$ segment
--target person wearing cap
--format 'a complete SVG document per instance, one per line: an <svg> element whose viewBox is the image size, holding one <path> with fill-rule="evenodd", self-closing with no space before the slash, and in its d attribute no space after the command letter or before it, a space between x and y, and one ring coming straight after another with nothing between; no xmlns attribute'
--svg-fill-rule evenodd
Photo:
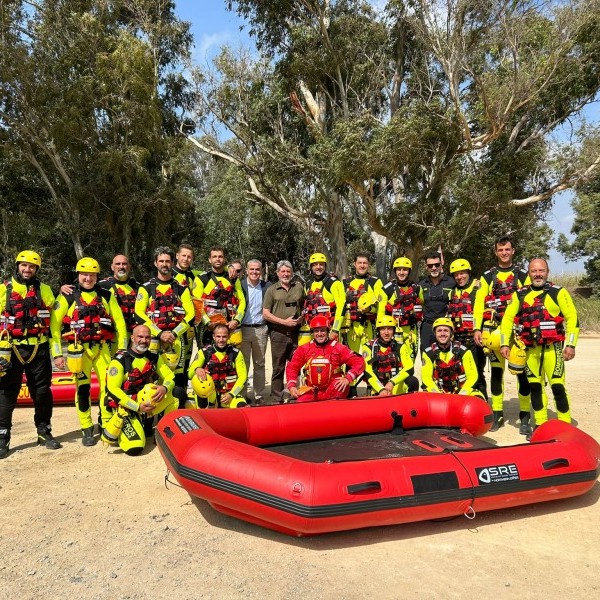
<svg viewBox="0 0 600 600"><path fill-rule="evenodd" d="M495 240L494 249L497 265L484 272L480 280L480 287L476 295L474 310L474 342L483 348L486 338L499 327L508 304L514 292L530 284L527 272L513 263L516 250L511 238L504 235ZM490 380L491 402L493 413L493 423L490 431L494 432L504 425L503 405L504 401L504 387L503 383L506 363L499 349L487 349L491 368ZM517 375L519 407L520 433L526 435L531 434L530 417L530 387L526 373L522 372Z"/></svg>
<svg viewBox="0 0 600 600"><path fill-rule="evenodd" d="M394 277L383 286L378 304L377 317L392 316L396 321L396 329L395 338L398 343L408 343L411 348L411 354L413 362L417 354L418 344L418 324L422 321L423 311L423 294L420 286L410 279L413 266L412 261L407 257L403 256L395 259L393 265Z"/></svg>
<svg viewBox="0 0 600 600"><path fill-rule="evenodd" d="M346 302L346 296L343 283L334 275L327 272L327 257L322 253L313 253L309 259L310 276L305 283L305 298L303 312L304 322L299 331L299 346L311 341L311 334L309 323L317 316L322 316L328 318L331 326L330 335L331 339L337 340L340 334Z"/></svg>
<svg viewBox="0 0 600 600"><path fill-rule="evenodd" d="M472 271L471 264L466 259L458 258L451 263L449 270L456 283L456 287L453 292L448 307L448 316L454 324L454 341L459 342L471 351L476 364L479 376L475 388L480 391L486 400L488 399L484 371L486 363L486 356L483 348L474 342L474 308L476 296L480 284L478 280L472 277Z"/></svg>
<svg viewBox="0 0 600 600"><path fill-rule="evenodd" d="M269 332L271 348L272 369L271 384L271 402L281 403L283 399L285 370L287 364L298 345L298 334L305 295L303 284L294 275L292 264L286 260L281 260L277 263L276 270L278 281L267 289L263 301L263 316L269 324Z"/></svg>
<svg viewBox="0 0 600 600"><path fill-rule="evenodd" d="M90 385L92 368L95 372L100 386L100 399L104 398L106 383L106 372L111 359L110 342L114 341L119 351L127 348L127 328L122 312L116 298L111 292L100 287L97 283L100 266L94 258L84 257L77 262L76 268L78 283L70 294L60 293L51 316L52 350L55 366L61 370L65 368L62 346L63 338L81 345L83 353L81 370L76 377L76 406L82 432L82 445L91 446L95 444L91 411ZM110 413L104 403L100 401L100 429L109 421Z"/></svg>
<svg viewBox="0 0 600 600"><path fill-rule="evenodd" d="M230 330L225 323L217 323L212 330L213 343L199 350L189 368L188 375L192 382L192 386L197 396L199 408L215 407L222 408L239 408L247 406L247 400L241 396L247 379L247 370L243 355L240 350L229 343ZM205 394L198 392L198 381L207 383Z"/></svg>
<svg viewBox="0 0 600 600"><path fill-rule="evenodd" d="M424 258L427 271L427 276L419 281L422 290L423 304L423 318L420 329L421 347L422 351L434 342L433 324L436 319L446 316L449 302L456 284L454 279L444 273L441 255L438 251L431 251L426 254Z"/></svg>
<svg viewBox="0 0 600 600"><path fill-rule="evenodd" d="M118 445L128 455L137 455L141 453L147 440L152 434L153 420L156 415L166 414L178 408L181 401L186 402L186 391L182 388L175 386L173 371L166 363L162 356L149 351L152 336L149 328L144 325L138 325L133 329L129 346L126 351L119 351L109 364L107 375L106 396L102 399L112 416L104 428L101 437L102 441L110 445ZM150 398L145 398L141 391L148 385L152 385L153 393Z"/></svg>
<svg viewBox="0 0 600 600"><path fill-rule="evenodd" d="M246 265L246 277L242 278L241 285L246 301L246 308L241 325L242 337L240 348L248 371L250 367L250 363L252 359L252 385L254 393L254 404L261 404L264 398L266 378L265 373L265 362L268 337L268 326L263 313L263 302L265 294L272 283L263 281L262 262L257 259L250 259ZM247 397L247 392L243 395Z"/></svg>
<svg viewBox="0 0 600 600"><path fill-rule="evenodd" d="M483 398L482 394L475 387L478 380L477 367L471 351L459 342L453 340L454 325L451 319L444 317L436 319L433 324L434 343L423 351L421 377L425 391L476 396Z"/></svg>
<svg viewBox="0 0 600 600"><path fill-rule="evenodd" d="M396 319L391 316L385 316L378 317L375 325L376 337L363 345L361 353L366 362L364 378L372 395L386 396L418 391L419 383L414 374L414 363L411 354L411 347L409 343L400 343L394 339L396 328Z"/></svg>
<svg viewBox="0 0 600 600"><path fill-rule="evenodd" d="M187 389L187 377L184 366L186 343L186 334L195 321L195 311L189 286L180 284L174 277L172 269L175 253L168 247L157 247L154 252L154 263L157 271L156 276L140 286L135 306L136 319L139 324L144 324L149 327L153 338L150 351L170 353L174 356L172 367L174 369L176 385Z"/></svg>
<svg viewBox="0 0 600 600"><path fill-rule="evenodd" d="M38 275L42 263L40 254L32 250L24 250L16 256L14 273L8 282L0 284L0 340L3 344L4 355L0 359L0 459L6 458L9 453L13 414L21 388L23 372L27 377L27 385L34 404L34 421L37 431L37 443L49 449L58 449L62 446L51 434L51 421L53 409L53 400L51 388L52 370L49 345L50 319L55 299L50 287L39 280Z"/></svg>
<svg viewBox="0 0 600 600"><path fill-rule="evenodd" d="M291 396L296 402L303 402L348 397L350 387L364 372L365 362L362 357L343 344L329 337L331 327L328 316L320 315L313 318L310 323L310 329L313 339L307 344L302 345L297 348L287 366L286 371L287 386ZM304 385L299 385L299 376L304 373Z"/></svg>
<svg viewBox="0 0 600 600"><path fill-rule="evenodd" d="M570 404L565 385L565 361L571 361L575 356L575 348L579 333L578 313L569 292L564 288L548 281L549 270L547 261L541 257L530 261L528 272L531 284L514 292L505 312L500 326L501 336L501 346L500 351L505 361L510 359L510 340L515 333L527 348L527 360L525 372L529 382L531 391L531 399L536 427L548 420L547 405L543 400L542 389L544 375L549 382L555 402L558 420L571 423ZM513 328L518 323L518 330Z"/></svg>

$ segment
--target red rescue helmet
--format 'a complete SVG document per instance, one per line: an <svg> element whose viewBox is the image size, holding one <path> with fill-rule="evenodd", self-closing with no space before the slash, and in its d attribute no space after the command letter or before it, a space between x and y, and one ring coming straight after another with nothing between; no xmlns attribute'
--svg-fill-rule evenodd
<svg viewBox="0 0 600 600"><path fill-rule="evenodd" d="M311 331L318 328L325 328L330 329L330 321L328 317L319 315L313 318L310 322L309 327Z"/></svg>

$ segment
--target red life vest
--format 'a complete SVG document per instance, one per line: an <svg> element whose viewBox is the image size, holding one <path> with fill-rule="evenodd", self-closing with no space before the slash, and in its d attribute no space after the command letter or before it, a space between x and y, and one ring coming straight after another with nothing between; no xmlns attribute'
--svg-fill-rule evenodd
<svg viewBox="0 0 600 600"><path fill-rule="evenodd" d="M492 321L499 324L512 297L513 293L519 289L519 280L515 273L511 273L504 282L498 279L498 268L494 268L489 271L493 272L492 284L487 295L484 300L484 304L483 321Z"/></svg>
<svg viewBox="0 0 600 600"><path fill-rule="evenodd" d="M63 323L70 331L65 338L70 341L74 338L74 332L77 332L77 339L82 342L92 343L94 342L111 341L114 337L114 329L113 322L104 306L103 299L110 300L110 292L99 288L94 288L96 294L90 303L84 301L80 290L75 290L72 295L66 297L70 305L74 303L76 304L71 316L67 315L63 318Z"/></svg>
<svg viewBox="0 0 600 600"><path fill-rule="evenodd" d="M399 355L400 345L393 339L388 346L382 345L378 339L370 341L368 344L371 349L371 355L370 364L373 371L378 380L384 385L399 373L403 366Z"/></svg>
<svg viewBox="0 0 600 600"><path fill-rule="evenodd" d="M452 320L454 324L454 329L455 335L460 334L468 334L472 333L474 328L473 303L470 293L464 290L460 296L456 295L452 297L448 306L448 315Z"/></svg>
<svg viewBox="0 0 600 600"><path fill-rule="evenodd" d="M564 317L559 315L555 317L551 315L542 303L547 294L554 298L560 289L548 282L544 287L544 292L536 297L531 305L524 301L524 297L532 290L529 286L518 291L518 296L521 302L521 306L516 320L518 335L526 346L531 346L551 344L555 342L561 342L565 340ZM556 290L555 294L550 292Z"/></svg>
<svg viewBox="0 0 600 600"><path fill-rule="evenodd" d="M2 314L5 327L13 338L38 337L48 334L50 326L50 311L41 298L40 283L36 279L32 285L27 287L27 294L23 297L13 289L12 281L6 284L6 294L5 307Z"/></svg>
<svg viewBox="0 0 600 600"><path fill-rule="evenodd" d="M306 283L306 295L304 303L303 312L306 321L309 322L314 316L326 316L332 319L335 315L336 309L335 301L330 302L326 302L323 296L323 288L331 293L331 286L338 279L332 276L328 275L322 280L322 286L315 289L310 289L314 280L309 279Z"/></svg>
<svg viewBox="0 0 600 600"><path fill-rule="evenodd" d="M218 313L222 314L230 319L236 316L239 300L236 294L235 286L227 280L228 285L224 284L221 278L216 277L213 271L200 276L200 279L203 284L205 289L209 281L213 281L214 285L209 293L204 293L202 298L206 312L210 316Z"/></svg>
<svg viewBox="0 0 600 600"><path fill-rule="evenodd" d="M238 378L235 362L240 351L229 344L223 351L218 350L214 345L206 346L202 351L205 359L203 367L213 378L218 396L229 392L233 387ZM217 356L217 352L224 352L224 356L222 359Z"/></svg>
<svg viewBox="0 0 600 600"><path fill-rule="evenodd" d="M126 325L128 331L132 331L136 325L135 316L135 305L137 293L135 289L132 288L131 292L127 292L121 287L119 287L115 284L112 289L114 290L115 297L121 309Z"/></svg>
<svg viewBox="0 0 600 600"><path fill-rule="evenodd" d="M358 310L358 300L368 290L369 284L373 288L377 280L375 277L370 277L362 279L354 276L350 276L342 280L346 291L346 313L350 316L350 321L355 322L375 321L376 317L376 313L363 313ZM350 285L354 280L360 280L361 282L357 289Z"/></svg>
<svg viewBox="0 0 600 600"><path fill-rule="evenodd" d="M170 331L176 328L185 318L185 312L180 295L186 289L174 280L171 280L169 289L164 293L158 290L158 285L163 285L154 278L144 285L148 293L150 300L146 312L150 320L162 331Z"/></svg>
<svg viewBox="0 0 600 600"><path fill-rule="evenodd" d="M423 314L421 302L419 296L419 289L417 284L410 282L405 286L400 286L397 281L391 281L386 284L384 291L389 299L395 294L395 299L393 303L387 302L385 309L386 314L394 317L397 321L398 327L407 326L413 326L423 318Z"/></svg>
<svg viewBox="0 0 600 600"><path fill-rule="evenodd" d="M137 367L133 368L133 360L140 357L134 357L127 351L121 351L115 356L115 360L119 361L123 367L127 377L122 386L124 392L135 400L140 390L148 383L153 383L158 380L158 375L156 371L156 364L158 360L158 355L151 353L146 353L144 356L147 360L142 370ZM107 403L110 408L116 408L118 404L118 399L114 397L107 391L109 397Z"/></svg>
<svg viewBox="0 0 600 600"><path fill-rule="evenodd" d="M458 342L453 342L451 346L452 357L448 362L440 360L441 348L435 343L425 351L432 362L434 367L433 372L433 379L441 390L447 393L458 394L462 386L466 380L466 376L464 366L462 360L467 348Z"/></svg>

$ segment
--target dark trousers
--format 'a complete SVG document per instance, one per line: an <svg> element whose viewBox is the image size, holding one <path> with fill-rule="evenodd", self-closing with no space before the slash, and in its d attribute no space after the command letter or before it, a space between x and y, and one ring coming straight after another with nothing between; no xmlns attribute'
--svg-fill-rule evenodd
<svg viewBox="0 0 600 600"><path fill-rule="evenodd" d="M32 345L24 345L13 347L11 359L11 366L7 373L0 379L0 429L12 429L12 415L15 408L22 383L22 376L24 371L27 377L27 383L34 406L34 422L36 426L50 425L51 421L53 405L53 399L51 390L52 370L49 347L49 343L45 342L37 346L37 352L34 358L28 364L23 365L14 352L19 352L24 362L28 361L36 347Z"/></svg>
<svg viewBox="0 0 600 600"><path fill-rule="evenodd" d="M284 388L284 380L286 364L289 361L292 354L297 347L298 343L298 332L283 333L276 330L271 330L270 335L272 362L271 395L273 402L281 402Z"/></svg>

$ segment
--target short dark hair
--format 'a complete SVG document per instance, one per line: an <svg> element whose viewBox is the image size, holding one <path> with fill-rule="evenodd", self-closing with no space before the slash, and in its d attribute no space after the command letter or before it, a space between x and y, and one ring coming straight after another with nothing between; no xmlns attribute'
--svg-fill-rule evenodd
<svg viewBox="0 0 600 600"><path fill-rule="evenodd" d="M154 251L154 260L156 261L160 255L167 254L169 255L172 261L175 259L175 254L174 252L170 247L166 246L158 246Z"/></svg>
<svg viewBox="0 0 600 600"><path fill-rule="evenodd" d="M229 334L229 328L226 324L222 323L218 323L214 326L213 331L213 335L218 329L222 329L223 328L227 330Z"/></svg>
<svg viewBox="0 0 600 600"><path fill-rule="evenodd" d="M510 236L506 235L502 235L495 240L494 245L494 250L496 249L499 244L503 245L509 242L514 250L515 246L513 240Z"/></svg>
<svg viewBox="0 0 600 600"><path fill-rule="evenodd" d="M183 243L178 246L178 253L182 250L184 249L189 250L195 255L194 249L193 248L191 244L185 243Z"/></svg>
<svg viewBox="0 0 600 600"><path fill-rule="evenodd" d="M218 246L214 246L209 249L209 256L214 252L222 252L225 256L225 251L223 247Z"/></svg>
<svg viewBox="0 0 600 600"><path fill-rule="evenodd" d="M354 262L355 262L360 258L366 258L369 263L371 262L371 258L370 255L365 252L360 252L354 255Z"/></svg>
<svg viewBox="0 0 600 600"><path fill-rule="evenodd" d="M441 256L439 252L437 251L430 251L425 254L424 259L425 261L433 259L437 259L441 260Z"/></svg>

